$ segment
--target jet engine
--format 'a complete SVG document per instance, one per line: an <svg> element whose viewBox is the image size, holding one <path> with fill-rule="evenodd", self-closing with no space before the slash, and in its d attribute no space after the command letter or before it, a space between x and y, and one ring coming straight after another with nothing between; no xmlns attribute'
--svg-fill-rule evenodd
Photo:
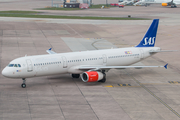
<svg viewBox="0 0 180 120"><path fill-rule="evenodd" d="M105 74L101 73L103 72L92 71L89 71L82 73L81 78L84 82L96 82L102 80L104 77L105 79Z"/></svg>
<svg viewBox="0 0 180 120"><path fill-rule="evenodd" d="M168 6L168 4L166 3L162 3L162 6Z"/></svg>

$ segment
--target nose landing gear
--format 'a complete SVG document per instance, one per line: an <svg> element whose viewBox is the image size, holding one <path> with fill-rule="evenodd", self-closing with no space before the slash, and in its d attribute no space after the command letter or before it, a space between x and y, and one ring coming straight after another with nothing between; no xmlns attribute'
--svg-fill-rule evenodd
<svg viewBox="0 0 180 120"><path fill-rule="evenodd" d="M21 85L22 88L26 88L26 79L24 78L22 78L23 82Z"/></svg>

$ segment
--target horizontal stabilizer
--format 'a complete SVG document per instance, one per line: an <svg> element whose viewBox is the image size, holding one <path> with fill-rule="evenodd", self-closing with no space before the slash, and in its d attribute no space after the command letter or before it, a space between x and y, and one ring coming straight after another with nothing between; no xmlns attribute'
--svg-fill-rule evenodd
<svg viewBox="0 0 180 120"><path fill-rule="evenodd" d="M159 51L149 51L149 53L153 53L164 52L177 52L177 50L161 50Z"/></svg>
<svg viewBox="0 0 180 120"><path fill-rule="evenodd" d="M168 62L164 67L167 69Z"/></svg>

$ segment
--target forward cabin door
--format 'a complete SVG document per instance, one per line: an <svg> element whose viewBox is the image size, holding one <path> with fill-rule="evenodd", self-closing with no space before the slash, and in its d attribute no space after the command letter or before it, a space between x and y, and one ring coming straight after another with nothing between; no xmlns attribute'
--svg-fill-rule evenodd
<svg viewBox="0 0 180 120"><path fill-rule="evenodd" d="M62 58L63 68L67 68L67 60L65 56L62 56Z"/></svg>
<svg viewBox="0 0 180 120"><path fill-rule="evenodd" d="M27 65L27 72L32 72L33 70L33 66L31 60L27 59L26 61Z"/></svg>
<svg viewBox="0 0 180 120"><path fill-rule="evenodd" d="M103 61L103 65L105 65L106 67L107 59L107 58L105 54L102 55Z"/></svg>

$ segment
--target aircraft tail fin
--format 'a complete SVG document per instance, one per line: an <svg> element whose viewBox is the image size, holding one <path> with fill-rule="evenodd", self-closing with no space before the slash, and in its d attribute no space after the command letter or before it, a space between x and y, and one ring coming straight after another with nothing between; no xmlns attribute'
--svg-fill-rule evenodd
<svg viewBox="0 0 180 120"><path fill-rule="evenodd" d="M154 47L156 39L156 36L158 27L159 19L154 19L151 25L145 35L142 40L136 47Z"/></svg>

